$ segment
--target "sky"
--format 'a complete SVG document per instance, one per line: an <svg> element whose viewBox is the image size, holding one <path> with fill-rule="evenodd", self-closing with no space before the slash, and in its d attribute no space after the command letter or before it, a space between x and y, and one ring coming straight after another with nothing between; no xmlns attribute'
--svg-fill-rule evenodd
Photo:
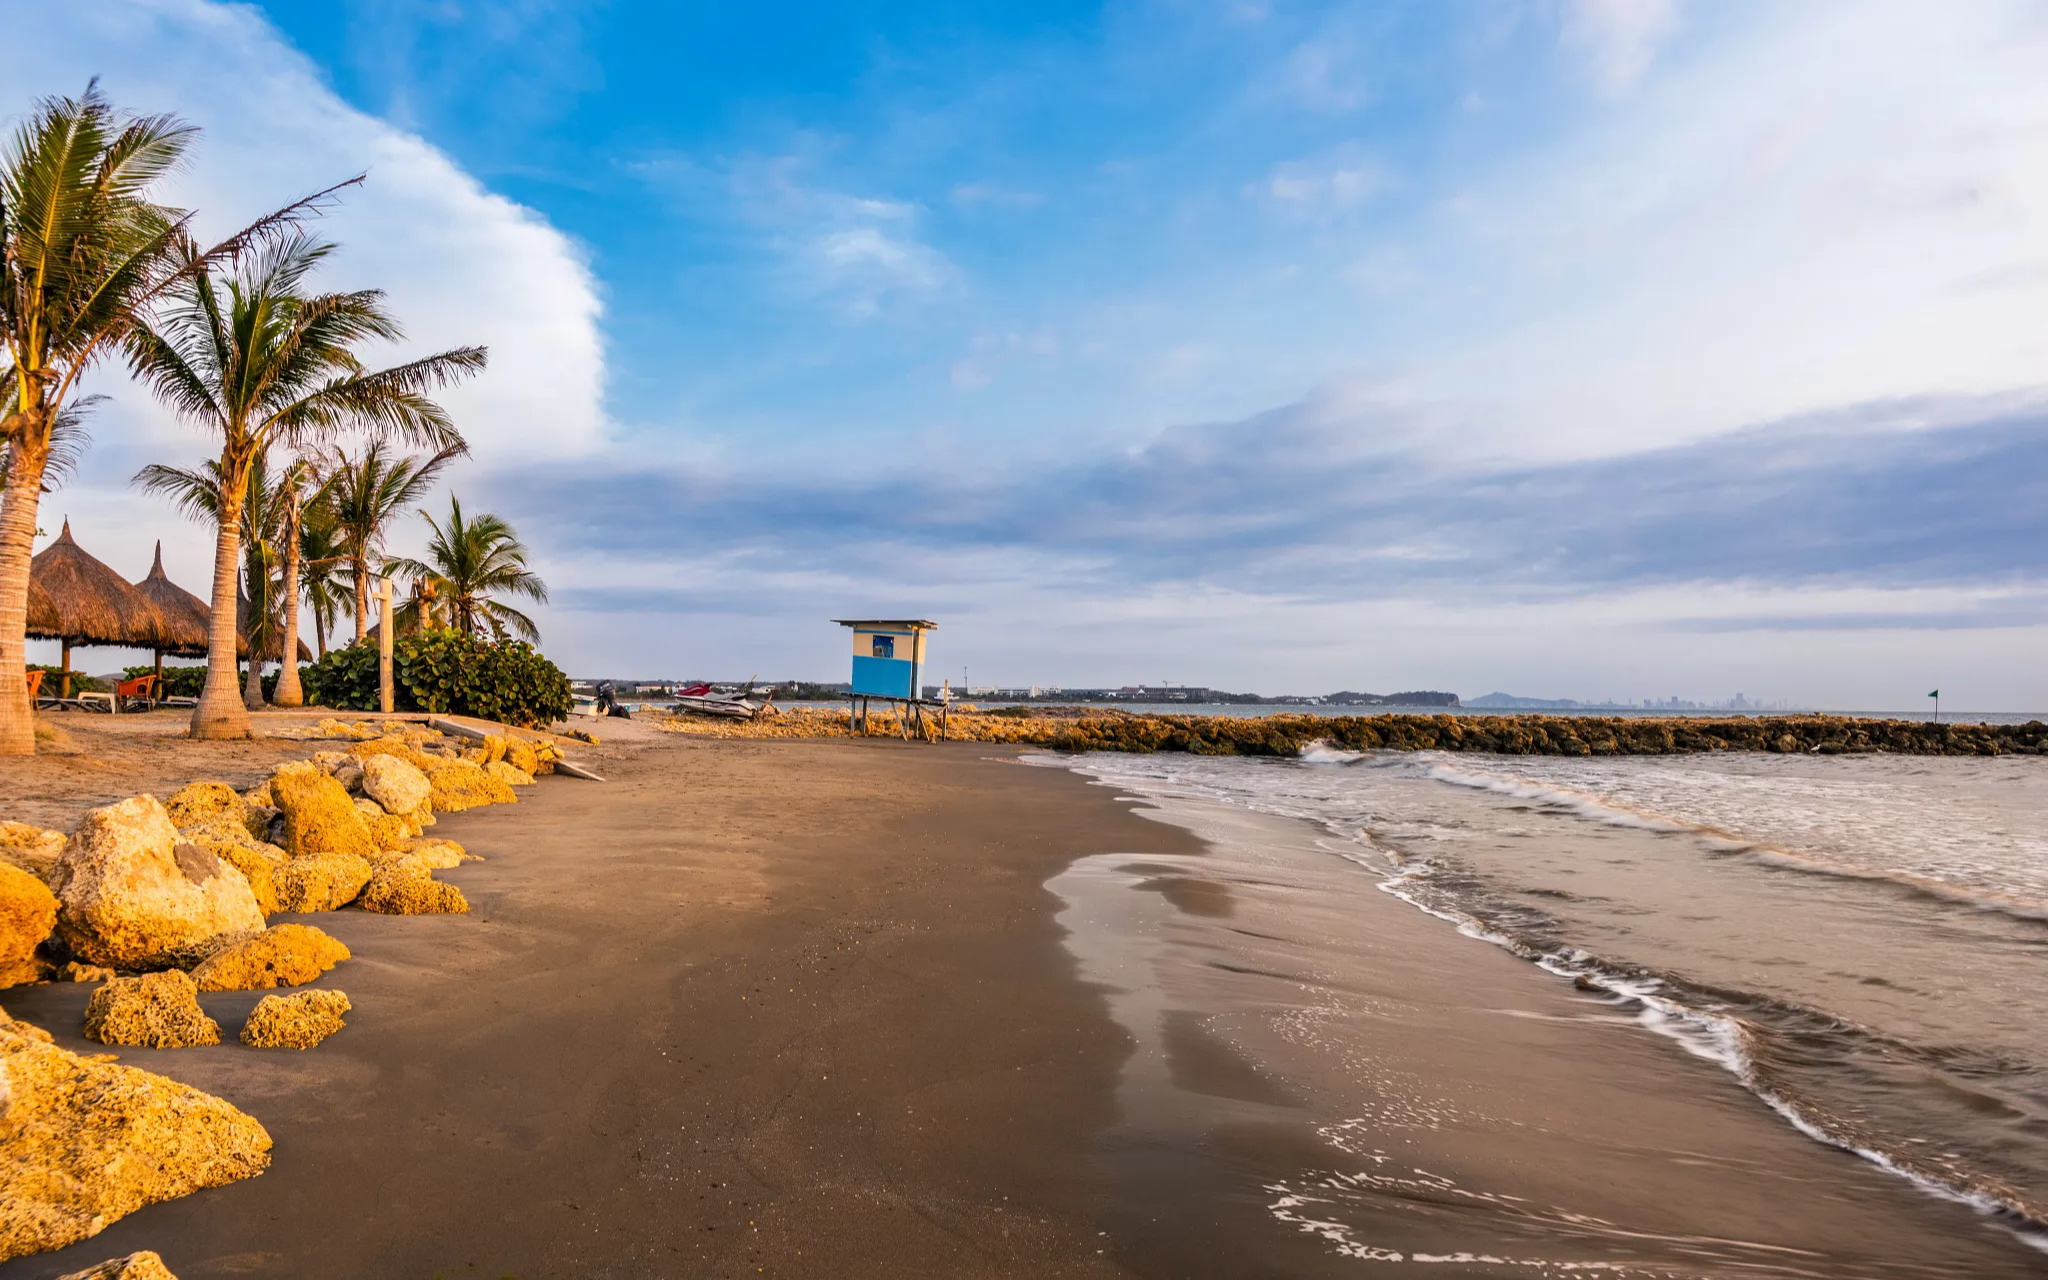
<svg viewBox="0 0 2048 1280"><path fill-rule="evenodd" d="M1730 696L1856 709L1962 708L2048 711L2048 4L2035 0L1481 0L1295 4L1241 0L757 6L442 0L234 5L198 0L111 0L71 9L16 71L8 114L97 77L118 104L187 117L204 135L169 195L218 231L343 177L368 174L317 229L340 244L325 281L384 288L409 334L389 357L484 342L491 369L445 399L473 446L448 488L517 525L552 593L537 615L545 649L575 675L845 678L842 615L931 617L936 672L977 685L1183 683L1275 693L1413 689L1611 699ZM206 445L108 366L92 455L43 511L117 569L140 578L156 537L175 580L205 583L209 539L126 484L143 461L198 462Z"/></svg>

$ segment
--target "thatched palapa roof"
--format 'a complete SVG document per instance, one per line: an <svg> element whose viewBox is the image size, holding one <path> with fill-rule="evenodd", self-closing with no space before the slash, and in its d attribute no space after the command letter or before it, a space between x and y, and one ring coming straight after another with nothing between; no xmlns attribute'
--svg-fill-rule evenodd
<svg viewBox="0 0 2048 1280"><path fill-rule="evenodd" d="M31 616L27 634L35 638L66 640L73 644L126 646L147 649L165 647L172 640L170 624L150 598L80 547L72 538L67 519L58 539L33 557L31 568ZM49 608L36 627L36 588L40 587Z"/></svg>
<svg viewBox="0 0 2048 1280"><path fill-rule="evenodd" d="M177 642L162 646L164 652L184 656L204 656L207 651L211 612L204 601L170 581L163 570L160 540L158 540L151 572L134 586L156 606L164 618L168 636ZM246 644L238 644L238 649L246 649Z"/></svg>

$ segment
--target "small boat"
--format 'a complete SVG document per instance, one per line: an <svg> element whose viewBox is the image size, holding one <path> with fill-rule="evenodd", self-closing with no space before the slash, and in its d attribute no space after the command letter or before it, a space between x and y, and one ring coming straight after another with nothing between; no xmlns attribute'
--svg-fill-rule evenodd
<svg viewBox="0 0 2048 1280"><path fill-rule="evenodd" d="M677 690L673 697L673 710L677 712L736 719L754 719L772 710L772 692L758 699L753 698L754 682L751 676L744 689L720 691L710 684L701 683Z"/></svg>

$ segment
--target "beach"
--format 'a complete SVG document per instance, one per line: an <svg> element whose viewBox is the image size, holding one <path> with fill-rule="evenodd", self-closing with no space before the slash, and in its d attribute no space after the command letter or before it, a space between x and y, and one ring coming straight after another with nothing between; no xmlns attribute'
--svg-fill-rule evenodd
<svg viewBox="0 0 2048 1280"><path fill-rule="evenodd" d="M1801 1132L1713 1059L1645 1026L1640 1005L1544 969L1384 890L1315 822L1207 793L987 744L688 739L614 721L578 756L608 781L544 778L512 805L447 815L435 829L485 859L441 874L469 897L469 916L386 917L350 910L308 916L355 953L320 982L354 1001L346 1030L304 1054L220 1047L120 1051L121 1060L216 1093L260 1119L276 1142L262 1176L142 1209L69 1249L0 1264L0 1277L43 1280L134 1249L157 1249L179 1276L1266 1276L1388 1275L2036 1276L2048 1262L2001 1221ZM107 798L217 770L239 785L317 744L272 741L228 746L166 741L103 780ZM10 767L4 799L57 826L68 787L82 809L116 753L84 726L75 748ZM77 1051L86 987L62 983L8 990L0 1004ZM260 993L205 995L206 1009L230 1025Z"/></svg>

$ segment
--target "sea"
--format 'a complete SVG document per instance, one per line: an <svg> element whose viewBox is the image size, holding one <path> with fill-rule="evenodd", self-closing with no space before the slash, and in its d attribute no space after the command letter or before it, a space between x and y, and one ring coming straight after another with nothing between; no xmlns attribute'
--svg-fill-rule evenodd
<svg viewBox="0 0 2048 1280"><path fill-rule="evenodd" d="M1826 1148L1920 1196L1966 1208L1978 1226L2009 1238L2048 1275L2048 759L1731 755L1575 759L1431 753L1357 753L1316 745L1294 760L1111 754L1037 758L1161 805L1189 804L1284 819L1315 834L1286 859L1259 854L1200 873L1145 871L1141 888L1207 875L1241 896L1292 884L1296 902L1253 930L1243 912L1192 950L1203 967L1317 970L1306 936L1292 937L1288 910L1326 933L1372 928L1369 914L1344 915L1343 902L1369 894L1414 913L1460 945L1513 957L1538 978L1628 1024L1643 1043L1713 1069L1789 1139ZM1325 1204L1326 1239L1352 1249L1359 1226ZM1877 1263L1841 1263L1781 1274L1892 1274ZM1730 1262L1697 1274L1780 1274ZM1272 996L1275 1019L1292 1017L1288 997ZM1956 1255L1953 1274L1985 1274Z"/></svg>

